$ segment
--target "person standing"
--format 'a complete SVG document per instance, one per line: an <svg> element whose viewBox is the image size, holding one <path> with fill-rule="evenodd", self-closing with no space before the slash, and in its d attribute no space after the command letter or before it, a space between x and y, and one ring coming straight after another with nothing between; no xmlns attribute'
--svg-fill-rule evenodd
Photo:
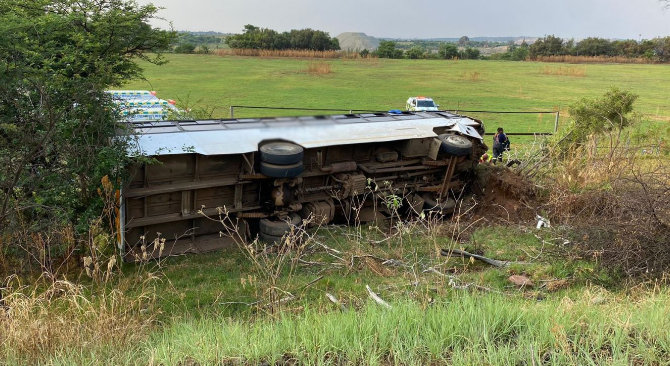
<svg viewBox="0 0 670 366"><path fill-rule="evenodd" d="M493 142L493 163L495 164L498 160L502 160L502 155L505 150L509 148L509 142L507 137L502 127L499 127L496 134L494 135Z"/></svg>

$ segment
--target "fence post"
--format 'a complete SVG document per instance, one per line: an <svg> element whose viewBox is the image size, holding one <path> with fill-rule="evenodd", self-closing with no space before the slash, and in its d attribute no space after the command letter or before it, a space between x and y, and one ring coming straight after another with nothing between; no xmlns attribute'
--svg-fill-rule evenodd
<svg viewBox="0 0 670 366"><path fill-rule="evenodd" d="M559 120L560 112L561 111L557 111L556 114L555 120L554 133L555 134L557 133Z"/></svg>
<svg viewBox="0 0 670 366"><path fill-rule="evenodd" d="M231 119L234 118L234 106L230 106L230 117Z"/></svg>

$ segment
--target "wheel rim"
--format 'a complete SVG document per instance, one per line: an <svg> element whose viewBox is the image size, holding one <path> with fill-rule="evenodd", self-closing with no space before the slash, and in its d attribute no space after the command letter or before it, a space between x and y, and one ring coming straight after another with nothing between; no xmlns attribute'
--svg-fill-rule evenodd
<svg viewBox="0 0 670 366"><path fill-rule="evenodd" d="M459 145L466 145L468 141L464 138L460 136L456 135L449 135L445 140L451 143Z"/></svg>

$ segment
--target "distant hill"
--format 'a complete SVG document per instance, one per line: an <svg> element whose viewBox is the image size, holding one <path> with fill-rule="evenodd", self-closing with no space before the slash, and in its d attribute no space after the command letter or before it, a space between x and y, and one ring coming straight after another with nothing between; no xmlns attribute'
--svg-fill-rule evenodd
<svg viewBox="0 0 670 366"><path fill-rule="evenodd" d="M346 32L337 36L341 50L348 51L359 51L366 50L373 51L377 49L379 45L379 40L373 37L368 36L364 33L352 32Z"/></svg>

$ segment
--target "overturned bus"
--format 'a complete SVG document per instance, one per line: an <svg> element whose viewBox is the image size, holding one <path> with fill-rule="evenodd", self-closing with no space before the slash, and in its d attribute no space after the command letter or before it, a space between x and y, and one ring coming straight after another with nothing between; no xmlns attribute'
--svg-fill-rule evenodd
<svg viewBox="0 0 670 366"><path fill-rule="evenodd" d="M428 210L449 214L456 205L454 192L460 192L472 178L472 171L487 148L483 142L484 127L482 121L444 112L399 112L392 113L347 114L323 116L181 121L130 122L131 130L139 153L156 158L157 163L131 167L131 177L122 188L119 226L121 247L125 259L131 261L141 255L155 257L186 253L201 253L225 247L240 239L252 240L258 237L267 242L278 242L292 224L300 224L304 218L323 225L338 220L370 221L391 215L388 205L379 204L385 195L393 195L402 203L398 212L407 215ZM219 219L222 213L240 236L232 238Z"/></svg>

